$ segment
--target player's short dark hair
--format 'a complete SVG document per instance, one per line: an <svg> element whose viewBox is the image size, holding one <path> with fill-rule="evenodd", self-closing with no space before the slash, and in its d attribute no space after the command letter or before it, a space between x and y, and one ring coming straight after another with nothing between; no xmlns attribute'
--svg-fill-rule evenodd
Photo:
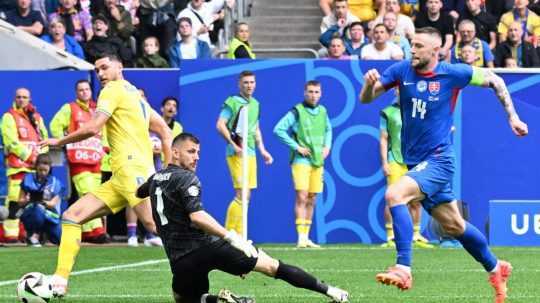
<svg viewBox="0 0 540 303"><path fill-rule="evenodd" d="M161 105L162 107L166 105L165 104L169 101L174 101L176 104L177 109L178 107L178 99L172 96L168 96L166 97L162 100Z"/></svg>
<svg viewBox="0 0 540 303"><path fill-rule="evenodd" d="M77 89L79 85L79 84L86 83L90 86L91 86L90 81L85 79L81 79L77 81L75 85L75 89Z"/></svg>
<svg viewBox="0 0 540 303"><path fill-rule="evenodd" d="M238 79L241 80L245 77L251 76L255 76L255 75L252 71L248 70L243 70L245 71L242 71L239 75Z"/></svg>
<svg viewBox="0 0 540 303"><path fill-rule="evenodd" d="M321 84L319 81L315 80L310 80L308 81L307 81L304 88L306 89L309 86L319 86L320 88Z"/></svg>
<svg viewBox="0 0 540 303"><path fill-rule="evenodd" d="M113 53L102 53L104 54L100 54L97 58L96 61L102 59L107 58L111 61L115 61L121 63L122 63L122 61L118 55Z"/></svg>
<svg viewBox="0 0 540 303"><path fill-rule="evenodd" d="M442 39L442 36L439 30L433 27L427 26L428 27L416 28L415 33L418 34L425 34L437 36L440 39Z"/></svg>
<svg viewBox="0 0 540 303"><path fill-rule="evenodd" d="M193 134L184 132L176 136L173 140L172 145L174 146L181 143L182 142L186 141L190 141L196 144L200 144L200 142L198 138L194 135Z"/></svg>
<svg viewBox="0 0 540 303"><path fill-rule="evenodd" d="M35 165L36 167L41 164L46 164L44 165L52 166L52 159L48 153L43 153L45 154L39 154L36 159Z"/></svg>

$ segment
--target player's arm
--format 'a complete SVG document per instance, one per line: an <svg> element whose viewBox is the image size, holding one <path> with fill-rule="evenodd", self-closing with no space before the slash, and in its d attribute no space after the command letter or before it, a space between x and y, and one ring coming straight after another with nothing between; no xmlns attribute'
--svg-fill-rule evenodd
<svg viewBox="0 0 540 303"><path fill-rule="evenodd" d="M497 75L492 70L473 67L472 77L470 83L471 85L487 87L493 89L500 102L508 116L510 125L514 133L518 136L525 136L528 132L527 124L521 121L515 110L509 91L503 79Z"/></svg>
<svg viewBox="0 0 540 303"><path fill-rule="evenodd" d="M237 154L241 154L241 146L238 146L232 139L231 134L227 126L228 121L232 118L232 113L229 108L230 107L224 106L221 112L216 124L216 128L219 134L224 138L227 143L231 145Z"/></svg>
<svg viewBox="0 0 540 303"><path fill-rule="evenodd" d="M365 104L370 103L380 95L385 92L385 88L379 80L380 76L377 70L371 68L364 76L364 84L360 93L360 102Z"/></svg>
<svg viewBox="0 0 540 303"><path fill-rule="evenodd" d="M151 110L150 119L150 130L155 133L160 137L162 144L162 151L164 155L164 167L167 167L170 162L171 164L172 154L171 148L173 139L172 136L172 132L166 123L161 116L157 114L154 110Z"/></svg>
<svg viewBox="0 0 540 303"><path fill-rule="evenodd" d="M101 130L105 124L108 120L110 116L100 111L97 111L93 118L89 122L84 124L81 128L59 139L54 139L52 138L44 140L40 142L40 146L62 146L67 144L81 141L99 134Z"/></svg>
<svg viewBox="0 0 540 303"><path fill-rule="evenodd" d="M257 125L255 133L255 139L257 147L261 153L264 159L266 165L267 163L268 165L273 163L273 158L269 152L266 149L264 145L262 134L260 130L259 124L257 122Z"/></svg>

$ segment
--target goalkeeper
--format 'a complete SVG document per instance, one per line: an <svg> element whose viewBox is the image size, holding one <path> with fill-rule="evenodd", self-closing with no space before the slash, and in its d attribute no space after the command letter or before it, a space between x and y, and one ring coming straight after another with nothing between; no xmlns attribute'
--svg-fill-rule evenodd
<svg viewBox="0 0 540 303"><path fill-rule="evenodd" d="M221 290L217 296L208 294L209 288L208 272L216 269L235 275L242 276L254 270L274 278L283 280L296 287L308 289L328 296L335 302L348 302L348 293L340 289L330 286L295 266L289 265L272 258L232 231L228 231L203 209L201 199L201 185L195 173L199 157L199 140L191 134L183 133L175 138L172 145L172 164L150 177L137 191L137 196L141 198L150 196L153 216L159 235L163 241L173 275L172 285L174 298L177 303L256 302L251 298L236 296L226 290Z"/></svg>

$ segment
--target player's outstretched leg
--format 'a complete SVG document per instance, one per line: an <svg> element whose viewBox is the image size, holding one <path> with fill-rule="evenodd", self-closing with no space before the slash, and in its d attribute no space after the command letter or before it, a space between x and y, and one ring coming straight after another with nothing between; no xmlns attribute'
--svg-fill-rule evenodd
<svg viewBox="0 0 540 303"><path fill-rule="evenodd" d="M347 291L338 288L327 284L321 281L312 275L300 268L295 266L286 264L269 256L263 251L259 249L259 253L257 262L254 271L260 272L268 276L285 281L298 288L302 288L317 292L327 296L333 300L333 302L348 302L349 295Z"/></svg>
<svg viewBox="0 0 540 303"><path fill-rule="evenodd" d="M376 275L376 281L386 285L392 285L402 290L409 290L412 286L412 276L410 267L412 258L413 223L407 205L403 204L393 206L389 208L392 215L394 233L395 235L395 242L397 253L397 257L396 266L390 267L387 271Z"/></svg>
<svg viewBox="0 0 540 303"><path fill-rule="evenodd" d="M456 202L452 202L438 206L432 212L433 217L438 220L445 231L451 236L455 238L462 244L464 248L474 259L480 263L489 274L488 280L495 291L495 303L504 303L507 296L507 283L512 271L512 267L509 262L498 260L489 248L487 240L483 234L473 225L463 220L458 210Z"/></svg>
<svg viewBox="0 0 540 303"><path fill-rule="evenodd" d="M52 290L55 297L62 297L67 293L68 280L80 249L81 238L82 232L81 225L92 219L104 216L110 213L110 209L100 200L91 194L86 194L67 209L62 216L62 232L58 254L57 267L55 273L51 279Z"/></svg>

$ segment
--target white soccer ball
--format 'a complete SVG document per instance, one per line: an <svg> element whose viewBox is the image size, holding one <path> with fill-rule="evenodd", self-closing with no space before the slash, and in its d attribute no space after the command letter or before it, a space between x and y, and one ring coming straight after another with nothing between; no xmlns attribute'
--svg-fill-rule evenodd
<svg viewBox="0 0 540 303"><path fill-rule="evenodd" d="M18 282L17 287L17 297L20 302L29 303L39 303L48 302L53 296L52 285L50 284L49 277L41 273L35 272L25 274Z"/></svg>

